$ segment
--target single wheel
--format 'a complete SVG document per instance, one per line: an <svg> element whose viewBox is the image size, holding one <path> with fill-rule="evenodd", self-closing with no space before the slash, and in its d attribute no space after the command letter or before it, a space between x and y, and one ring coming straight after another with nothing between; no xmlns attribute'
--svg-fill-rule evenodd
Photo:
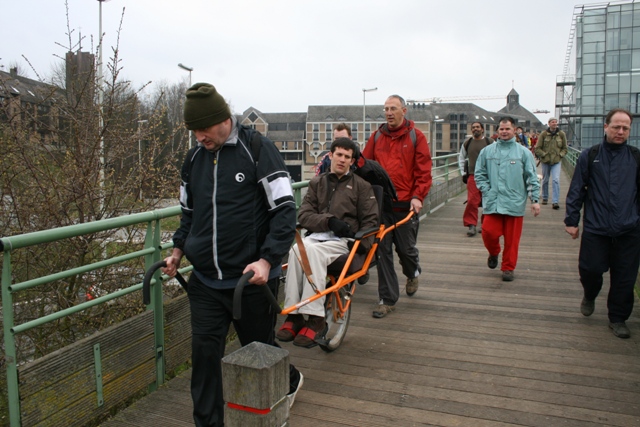
<svg viewBox="0 0 640 427"><path fill-rule="evenodd" d="M333 293L327 296L325 304L326 311L325 316L328 326L328 330L323 339L316 340L323 351L328 352L332 352L338 348L346 335L350 318L351 304L341 317L336 299L339 298L343 307L351 297L351 290L354 285L353 283L340 289L337 294Z"/></svg>

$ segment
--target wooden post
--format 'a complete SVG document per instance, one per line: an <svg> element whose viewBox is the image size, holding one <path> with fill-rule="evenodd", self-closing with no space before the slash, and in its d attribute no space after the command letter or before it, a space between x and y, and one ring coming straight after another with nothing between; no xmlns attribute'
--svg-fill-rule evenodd
<svg viewBox="0 0 640 427"><path fill-rule="evenodd" d="M232 427L263 427L286 426L288 422L290 406L287 397L289 390L289 352L283 349L258 342L254 342L237 350L222 359L223 395L225 402L225 425Z"/></svg>

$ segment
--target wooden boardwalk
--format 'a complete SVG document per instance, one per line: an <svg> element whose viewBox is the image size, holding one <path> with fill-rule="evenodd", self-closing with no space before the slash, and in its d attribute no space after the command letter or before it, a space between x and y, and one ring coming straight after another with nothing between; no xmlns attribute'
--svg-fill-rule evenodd
<svg viewBox="0 0 640 427"><path fill-rule="evenodd" d="M614 336L607 326L606 296L597 298L595 313L587 319L578 312L582 293L577 272L578 240L572 240L564 231L564 210L555 211L547 204L538 219L527 213L514 282L502 282L499 269L491 270L486 267L487 254L480 235L468 239L462 220L464 193L433 213L420 225L419 246L423 271L419 292L409 299L403 291L395 312L380 320L370 316L377 300L375 271L368 285L357 288L350 327L341 348L329 355L318 348L302 349L287 343L281 345L291 353L291 360L306 377L290 415L291 427L372 426L466 426L475 427L518 426L618 426L623 427L640 426L640 311L637 307L628 323L633 337L625 341ZM190 370L102 425L106 427L155 426L193 426L188 382ZM566 195L568 180L562 173L561 192Z"/></svg>

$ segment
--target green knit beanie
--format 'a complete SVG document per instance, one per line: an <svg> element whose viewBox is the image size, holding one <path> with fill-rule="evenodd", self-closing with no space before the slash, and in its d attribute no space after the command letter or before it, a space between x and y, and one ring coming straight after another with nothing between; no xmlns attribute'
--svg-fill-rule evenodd
<svg viewBox="0 0 640 427"><path fill-rule="evenodd" d="M184 106L184 119L186 128L192 130L203 129L222 122L232 116L229 107L223 97L218 93L213 85L206 83L196 83L187 90Z"/></svg>

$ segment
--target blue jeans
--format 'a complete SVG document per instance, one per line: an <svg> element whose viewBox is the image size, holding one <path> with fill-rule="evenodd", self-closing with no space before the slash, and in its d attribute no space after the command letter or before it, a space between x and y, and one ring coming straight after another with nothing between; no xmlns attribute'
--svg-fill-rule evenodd
<svg viewBox="0 0 640 427"><path fill-rule="evenodd" d="M560 178L561 164L560 162L553 165L542 163L542 173L543 177L542 182L542 200L549 200L549 177L551 174L552 184L552 203L559 203L559 195L560 189L559 184Z"/></svg>

